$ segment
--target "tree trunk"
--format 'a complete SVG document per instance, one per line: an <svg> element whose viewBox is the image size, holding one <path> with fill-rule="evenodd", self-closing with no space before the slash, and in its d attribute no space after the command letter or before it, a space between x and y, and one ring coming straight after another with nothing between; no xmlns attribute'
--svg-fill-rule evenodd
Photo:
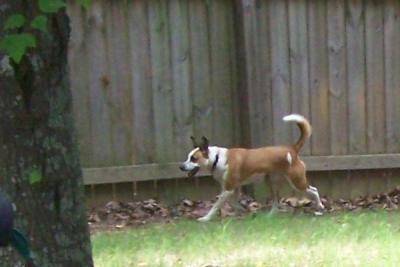
<svg viewBox="0 0 400 267"><path fill-rule="evenodd" d="M67 48L70 29L68 18L64 9L57 13L48 16L48 33L33 32L37 38L37 47L29 51L20 64L13 64L7 56L0 54L0 189L6 192L16 206L16 227L24 233L29 239L36 266L93 266L91 252L89 233L85 215L83 187L78 148L73 123L67 61ZM29 21L38 14L37 0L16 0L10 1L0 0L0 37L4 34L4 19L7 15L17 13L24 14ZM0 249L0 266L24 266L22 259L11 249ZM27 27L24 31L33 31ZM39 181L32 184L33 179Z"/></svg>

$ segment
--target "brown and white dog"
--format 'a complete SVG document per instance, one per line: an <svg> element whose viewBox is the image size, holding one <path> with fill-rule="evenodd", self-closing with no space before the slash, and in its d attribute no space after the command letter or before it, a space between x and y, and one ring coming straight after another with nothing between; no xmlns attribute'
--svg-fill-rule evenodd
<svg viewBox="0 0 400 267"><path fill-rule="evenodd" d="M208 221L214 216L221 207L225 201L229 201L233 208L238 209L243 209L237 201L235 192L241 185L252 182L252 177L259 175L277 175L286 177L291 186L295 189L306 193L315 201L318 209L322 210L324 207L321 202L317 188L309 185L306 175L305 165L299 156L299 152L305 142L310 136L312 131L309 123L303 116L296 114L291 114L283 118L283 121L296 122L301 131L301 135L297 142L292 145L270 146L255 149L233 148L229 149L216 146L209 146L207 138L203 136L201 144L198 145L192 136L194 148L188 155L186 161L181 164L180 169L187 172L189 177L193 176L202 168L208 168L212 173L214 178L218 180L222 186L222 193L206 216L197 219L200 221Z"/></svg>

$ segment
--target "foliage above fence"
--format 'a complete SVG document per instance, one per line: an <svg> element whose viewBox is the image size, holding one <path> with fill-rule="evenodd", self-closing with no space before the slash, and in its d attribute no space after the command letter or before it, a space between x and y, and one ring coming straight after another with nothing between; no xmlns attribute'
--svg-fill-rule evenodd
<svg viewBox="0 0 400 267"><path fill-rule="evenodd" d="M66 6L65 2L61 0L37 0L30 3L32 6L32 10L38 8L41 13L32 18L27 14L16 13L7 17L4 24L5 36L0 37L0 50L11 58L15 63L19 63L30 48L35 48L37 45L37 31L48 34L47 28L48 26L48 15L57 12ZM89 6L91 0L76 0L80 5L86 8Z"/></svg>

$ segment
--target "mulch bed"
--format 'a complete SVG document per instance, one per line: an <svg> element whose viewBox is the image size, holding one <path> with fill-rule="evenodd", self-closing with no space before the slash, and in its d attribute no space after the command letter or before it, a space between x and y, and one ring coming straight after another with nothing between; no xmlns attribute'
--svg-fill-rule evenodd
<svg viewBox="0 0 400 267"><path fill-rule="evenodd" d="M154 222L170 222L178 218L182 218L195 219L205 215L211 207L214 201L193 201L185 198L175 205L167 206L160 203L155 199L149 199L142 201L128 202L110 201L103 207L95 208L88 210L87 215L89 224L92 231L100 230L121 229L127 227L136 227ZM353 199L338 199L334 200L327 197L320 198L325 206L325 213L331 213L343 211L358 211L367 209L372 210L384 209L389 210L398 209L400 202L400 186L391 191L370 196L364 196ZM306 198L289 197L280 199L279 208L279 212L304 213L315 213L310 200ZM242 206L246 209L247 213L256 213L262 210L270 210L272 202L261 203L246 195L242 195L240 202ZM220 217L236 216L229 205L225 204L220 213Z"/></svg>

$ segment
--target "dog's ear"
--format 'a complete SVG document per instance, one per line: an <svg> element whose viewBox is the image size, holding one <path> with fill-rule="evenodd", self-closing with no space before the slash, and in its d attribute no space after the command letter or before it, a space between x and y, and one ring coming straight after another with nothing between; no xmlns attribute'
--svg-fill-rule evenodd
<svg viewBox="0 0 400 267"><path fill-rule="evenodd" d="M208 139L204 136L203 135L201 139L202 141L199 147L201 152L208 154L208 148L209 144Z"/></svg>
<svg viewBox="0 0 400 267"><path fill-rule="evenodd" d="M193 144L193 148L195 148L199 147L194 136L191 136L190 139L191 139Z"/></svg>

